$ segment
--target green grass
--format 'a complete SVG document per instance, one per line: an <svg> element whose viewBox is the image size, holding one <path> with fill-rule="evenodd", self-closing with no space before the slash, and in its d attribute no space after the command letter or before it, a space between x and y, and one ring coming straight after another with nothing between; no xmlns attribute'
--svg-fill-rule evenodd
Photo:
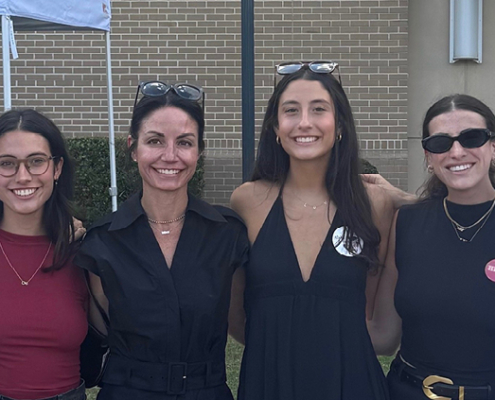
<svg viewBox="0 0 495 400"><path fill-rule="evenodd" d="M229 338L226 349L226 358L227 380L228 385L236 397L237 392L239 372L243 348L243 346L239 344L230 338ZM381 365L385 373L387 373L393 357L378 357ZM87 390L88 400L95 400L98 390L99 389L94 388Z"/></svg>
<svg viewBox="0 0 495 400"><path fill-rule="evenodd" d="M378 358L384 372L386 375L389 371L391 362L392 362L395 356L379 356Z"/></svg>

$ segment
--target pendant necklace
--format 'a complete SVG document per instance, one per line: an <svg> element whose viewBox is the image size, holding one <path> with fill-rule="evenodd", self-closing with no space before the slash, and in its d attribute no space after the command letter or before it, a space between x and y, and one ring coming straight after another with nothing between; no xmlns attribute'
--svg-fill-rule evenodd
<svg viewBox="0 0 495 400"><path fill-rule="evenodd" d="M455 232L457 237L461 242L468 243L472 242L477 235L484 226L488 220L495 206L495 198L492 203L492 204L486 213L477 221L473 224L466 227L461 225L456 221L452 218L448 210L446 202L446 196L443 201L444 208L446 215L450 222ZM467 229L470 229L481 223L479 227L471 237L470 239L466 239L460 236L460 231L461 233Z"/></svg>
<svg viewBox="0 0 495 400"><path fill-rule="evenodd" d="M153 220L155 219L148 218L148 221L153 224L162 225L167 225L176 222L180 221L180 220L184 219L185 215L185 214L173 219L165 221ZM163 235L167 235L171 233L170 229L166 230L160 230L160 233Z"/></svg>
<svg viewBox="0 0 495 400"><path fill-rule="evenodd" d="M10 261L0 241L0 248L7 262L10 267L14 272L21 282L22 287L23 286L28 286L28 285L42 267L48 255L52 244L51 241L46 252L39 266L28 280L25 280L21 278L21 277Z"/></svg>
<svg viewBox="0 0 495 400"><path fill-rule="evenodd" d="M473 241L473 240L486 223L488 219L489 215L483 222L470 239L466 239L460 236L460 235L457 229L456 228L458 227L456 227L453 222L452 225L457 236L460 241L465 243L469 243Z"/></svg>
<svg viewBox="0 0 495 400"><path fill-rule="evenodd" d="M486 218L490 215L495 206L495 198L492 203L492 204L485 214L478 220L476 222L469 226L463 226L453 219L450 214L448 210L447 204L446 197L443 200L443 206L447 217L455 227L458 231L462 232L465 230L470 229L474 227L480 223Z"/></svg>

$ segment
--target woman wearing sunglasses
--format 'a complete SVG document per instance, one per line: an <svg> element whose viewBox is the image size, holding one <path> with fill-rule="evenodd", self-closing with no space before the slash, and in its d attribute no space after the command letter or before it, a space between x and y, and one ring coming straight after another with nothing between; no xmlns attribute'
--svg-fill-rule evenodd
<svg viewBox="0 0 495 400"><path fill-rule="evenodd" d="M142 190L120 206L119 210L98 222L89 230L75 263L90 271L92 288L99 301L108 308L110 356L103 378L98 400L174 400L178 399L233 400L232 394L226 384L225 351L231 282L234 270L245 261L249 245L244 225L235 213L225 207L214 207L188 194L187 186L195 172L198 159L204 148L204 121L203 110L199 102L204 95L200 87L184 84L170 86L162 82L148 82L137 87L144 96L135 104L128 141L130 155L137 164L142 178Z"/></svg>
<svg viewBox="0 0 495 400"><path fill-rule="evenodd" d="M239 400L354 400L358 399L377 400L388 399L385 377L375 355L366 327L366 307L371 314L378 277L377 269L384 256L393 210L384 192L376 187L366 190L359 175L358 143L351 107L340 83L332 74L338 65L333 62L287 63L278 66L277 73L284 75L270 99L263 123L253 181L240 186L232 195L232 206L244 219L252 245L249 264L236 272L230 322L231 335L246 345L242 365L239 392Z"/></svg>
<svg viewBox="0 0 495 400"><path fill-rule="evenodd" d="M71 263L74 250L74 227L69 201L72 195L73 169L60 131L51 120L33 109L8 111L0 116L0 372L0 399L9 399L85 400L85 389L80 377L80 347L88 330L87 318L88 294L82 272Z"/></svg>
<svg viewBox="0 0 495 400"><path fill-rule="evenodd" d="M400 344L400 351L393 363L388 376L391 398L396 400L455 399L489 400L495 398L495 317L489 305L495 301L495 216L493 212L495 205L495 143L494 139L495 115L484 103L468 95L452 95L439 100L428 110L423 125L423 145L429 172L433 175L426 183L419 203L401 208L396 215L392 229L386 265L381 278L373 320L370 324L370 330L377 352L392 354Z"/></svg>

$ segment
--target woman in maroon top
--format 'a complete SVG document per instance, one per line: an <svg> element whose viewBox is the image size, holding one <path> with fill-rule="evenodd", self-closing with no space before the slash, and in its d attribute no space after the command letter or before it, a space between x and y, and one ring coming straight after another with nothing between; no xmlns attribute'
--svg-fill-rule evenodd
<svg viewBox="0 0 495 400"><path fill-rule="evenodd" d="M74 227L69 203L72 193L72 168L61 133L52 121L34 110L9 111L0 116L0 322L0 399L37 399L84 400L85 390L80 378L79 351L87 332L87 291L81 271L72 265Z"/></svg>

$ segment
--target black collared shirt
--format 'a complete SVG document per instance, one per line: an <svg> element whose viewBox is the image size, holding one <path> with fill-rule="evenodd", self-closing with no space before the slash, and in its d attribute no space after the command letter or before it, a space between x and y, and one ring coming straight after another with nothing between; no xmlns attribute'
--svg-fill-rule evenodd
<svg viewBox="0 0 495 400"><path fill-rule="evenodd" d="M212 206L190 195L183 228L175 252L172 265L169 269L140 202L142 196L138 194L131 197L114 213L104 218L90 229L75 260L77 265L99 276L109 302L110 334L109 340L112 354L147 362L161 362L180 361L189 363L223 359L227 335L227 320L232 276L235 269L246 261L249 245L244 224L232 210L219 206Z"/></svg>

